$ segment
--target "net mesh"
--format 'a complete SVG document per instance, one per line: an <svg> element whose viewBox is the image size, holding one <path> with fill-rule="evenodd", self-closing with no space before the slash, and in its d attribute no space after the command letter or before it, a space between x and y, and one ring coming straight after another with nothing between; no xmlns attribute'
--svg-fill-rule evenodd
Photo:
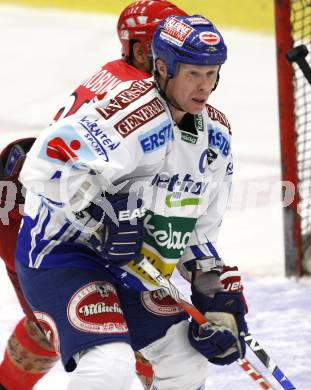
<svg viewBox="0 0 311 390"><path fill-rule="evenodd" d="M301 231L303 242L303 250L304 264L306 271L311 272L311 177L311 86L296 63L294 65L295 110L296 124L297 146L297 155L298 173L300 196L301 199L299 207L299 211L301 218ZM311 0L291 0L291 15L292 35L295 47L302 44L307 46L309 53L306 58L307 61L310 65L311 51Z"/></svg>

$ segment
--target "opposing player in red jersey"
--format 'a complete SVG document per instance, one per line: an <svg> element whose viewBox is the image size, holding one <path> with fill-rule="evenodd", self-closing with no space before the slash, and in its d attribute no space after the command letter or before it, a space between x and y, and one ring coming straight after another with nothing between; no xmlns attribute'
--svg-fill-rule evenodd
<svg viewBox="0 0 311 390"><path fill-rule="evenodd" d="M118 35L122 46L122 58L105 64L102 68L77 88L70 97L65 107L59 110L54 119L57 120L62 117L70 115L74 113L81 107L95 98L100 98L109 90L115 87L123 81L144 79L150 76L152 68L151 43L154 31L160 20L170 15L186 15L186 13L168 1L160 0L141 0L135 2L124 9L119 18L117 26Z"/></svg>
<svg viewBox="0 0 311 390"><path fill-rule="evenodd" d="M0 170L1 198L0 209L2 213L0 220L0 256L5 262L8 274L13 285L26 316L20 320L9 339L5 352L4 358L0 366L0 389L13 390L29 390L48 372L58 359L58 355L54 352L45 335L41 332L36 324L36 320L21 291L15 271L15 251L16 241L21 219L24 200L24 193L18 179L18 175L26 155L35 139L29 138L16 141L7 146L0 155ZM121 14L118 21L117 29L122 48L122 58L103 65L101 69L89 78L72 93L65 106L60 109L54 118L54 121L74 113L86 104L95 99L100 99L109 90L115 87L123 81L143 79L150 76L151 68L151 42L153 34L161 19L171 15L186 15L186 13L168 1L162 0L141 0L128 5ZM152 369L148 363L137 355L137 371L146 388L151 383L152 375Z"/></svg>

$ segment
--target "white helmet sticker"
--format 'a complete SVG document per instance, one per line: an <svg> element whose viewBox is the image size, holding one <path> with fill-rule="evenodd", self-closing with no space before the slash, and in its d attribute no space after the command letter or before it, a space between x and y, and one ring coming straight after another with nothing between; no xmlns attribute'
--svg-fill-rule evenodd
<svg viewBox="0 0 311 390"><path fill-rule="evenodd" d="M208 45L217 45L220 41L220 36L216 33L208 31L207 31L200 33L199 37L202 42Z"/></svg>

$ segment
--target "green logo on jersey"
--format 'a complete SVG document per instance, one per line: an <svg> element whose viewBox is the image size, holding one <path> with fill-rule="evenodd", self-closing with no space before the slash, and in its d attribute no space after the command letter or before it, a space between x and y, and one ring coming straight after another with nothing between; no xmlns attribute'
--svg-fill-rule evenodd
<svg viewBox="0 0 311 390"><path fill-rule="evenodd" d="M186 142L193 144L196 144L198 137L183 131L181 131L181 139Z"/></svg>
<svg viewBox="0 0 311 390"><path fill-rule="evenodd" d="M203 116L202 114L198 114L194 116L194 122L196 130L201 132L202 130L203 132L204 128Z"/></svg>
<svg viewBox="0 0 311 390"><path fill-rule="evenodd" d="M196 218L176 217L171 216L169 217L162 216L149 211L147 211L144 221L145 231L144 241L158 251L164 258L175 259L179 259L183 252L190 238L196 222Z"/></svg>
<svg viewBox="0 0 311 390"><path fill-rule="evenodd" d="M192 206L198 205L201 204L201 198L192 198L178 199L182 194L177 192L178 196L174 193L173 194L167 195L165 201L166 205L171 208L175 207Z"/></svg>

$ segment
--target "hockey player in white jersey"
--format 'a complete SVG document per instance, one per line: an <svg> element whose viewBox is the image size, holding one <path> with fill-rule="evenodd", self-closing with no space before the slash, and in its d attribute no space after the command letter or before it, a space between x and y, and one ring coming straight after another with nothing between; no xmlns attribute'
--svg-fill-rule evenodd
<svg viewBox="0 0 311 390"><path fill-rule="evenodd" d="M224 115L205 103L218 82L220 67L226 61L227 50L222 36L212 23L202 16L195 15L191 17L167 17L159 26L153 39L154 78L122 83L102 100L64 119L41 133L28 155L20 177L27 190L25 213L17 247L17 270L23 290L40 324L61 356L65 369L73 372L67 389L120 390L129 389L134 371L134 357L132 349L138 350L152 363L154 370L153 390L193 390L204 389L207 362L223 365L229 364L245 355L244 335L247 331L244 300L239 288L234 293L221 291L211 296L204 293L204 273L222 271L223 264L216 248L216 240L230 190L232 172L230 126ZM142 254L169 278L176 266L192 285L192 300L203 313L212 312L213 322L198 327L140 268L135 262ZM224 270L219 280L227 279Z"/></svg>

